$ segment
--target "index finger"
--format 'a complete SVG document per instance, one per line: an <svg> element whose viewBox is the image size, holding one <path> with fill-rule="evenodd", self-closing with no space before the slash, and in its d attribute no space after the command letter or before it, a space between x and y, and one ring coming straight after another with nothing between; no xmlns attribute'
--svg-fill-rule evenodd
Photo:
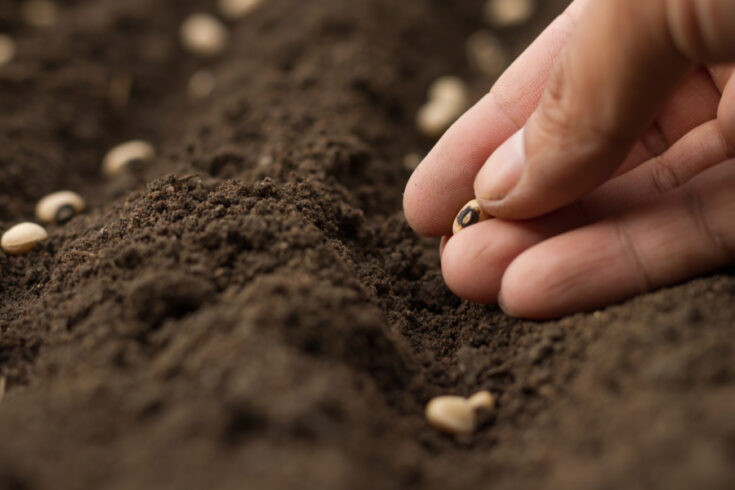
<svg viewBox="0 0 735 490"><path fill-rule="evenodd" d="M587 0L575 0L564 12L552 22L532 44L503 74L488 94L459 119L444 135L412 175L405 190L403 205L407 221L417 232L427 236L436 236L449 234L454 216L463 204L474 198L473 181L480 168L494 150L520 128L538 104L554 60L568 39L580 11Z"/></svg>

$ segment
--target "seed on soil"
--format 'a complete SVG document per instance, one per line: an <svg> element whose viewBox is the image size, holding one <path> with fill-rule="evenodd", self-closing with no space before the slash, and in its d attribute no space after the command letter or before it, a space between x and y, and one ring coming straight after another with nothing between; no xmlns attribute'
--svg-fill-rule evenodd
<svg viewBox="0 0 735 490"><path fill-rule="evenodd" d="M45 0L27 0L21 4L20 13L24 21L29 25L37 27L47 27L56 24L58 17L58 7L53 1Z"/></svg>
<svg viewBox="0 0 735 490"><path fill-rule="evenodd" d="M228 34L226 26L216 18L211 15L199 13L200 14L194 14L185 19L180 28L180 36L182 44L187 50L193 54L204 57L212 57L221 54L225 49L227 45Z"/></svg>
<svg viewBox="0 0 735 490"><path fill-rule="evenodd" d="M480 72L485 75L491 77L496 77L501 74L506 67L508 62L508 57L499 39L490 30L481 30L474 33L467 39L466 46L466 53L470 64Z"/></svg>
<svg viewBox="0 0 735 490"><path fill-rule="evenodd" d="M6 378L4 377L0 377L0 403L4 397L6 386Z"/></svg>
<svg viewBox="0 0 735 490"><path fill-rule="evenodd" d="M75 215L83 211L85 207L85 202L79 194L71 191L60 191L48 195L41 199L37 204L35 211L36 216L38 220L44 223L53 223L62 224L68 221Z"/></svg>
<svg viewBox="0 0 735 490"><path fill-rule="evenodd" d="M16 50L16 45L12 37L8 36L9 35L0 34L0 66L4 65L8 63L14 58Z"/></svg>
<svg viewBox="0 0 735 490"><path fill-rule="evenodd" d="M134 167L150 161L155 157L155 150L152 145L144 141L138 140L134 140L117 146L110 150L103 160L102 170L105 175L114 176L130 170Z"/></svg>
<svg viewBox="0 0 735 490"><path fill-rule="evenodd" d="M190 78L188 84L188 90L190 98L194 99L194 100L206 98L211 95L215 88L216 84L216 78L209 70L201 70L194 73Z"/></svg>
<svg viewBox="0 0 735 490"><path fill-rule="evenodd" d="M431 85L428 92L429 100L419 109L416 121L418 129L425 135L432 138L438 138L458 118L467 107L469 98L466 84L460 77L446 76L438 79Z"/></svg>
<svg viewBox="0 0 735 490"><path fill-rule="evenodd" d="M476 415L474 410L466 398L457 396L441 396L431 400L427 405L425 413L428 422L437 429L449 434L456 435L464 435L472 433L475 429L476 425Z"/></svg>
<svg viewBox="0 0 735 490"><path fill-rule="evenodd" d="M458 214L453 223L453 233L455 234L467 227L486 220L490 218L490 217L480 206L477 200L472 200L466 204Z"/></svg>
<svg viewBox="0 0 735 490"><path fill-rule="evenodd" d="M232 20L237 20L249 14L262 4L262 0L219 0L218 4L219 12L226 18Z"/></svg>
<svg viewBox="0 0 735 490"><path fill-rule="evenodd" d="M491 24L500 27L511 27L520 25L528 21L534 14L536 9L535 0L488 0L485 6L485 19Z"/></svg>
<svg viewBox="0 0 735 490"><path fill-rule="evenodd" d="M484 390L477 393L468 398L468 402L473 410L478 410L482 409L487 410L491 410L494 408L495 402L493 395L488 391Z"/></svg>
<svg viewBox="0 0 735 490"><path fill-rule="evenodd" d="M36 244L48 238L48 234L44 228L34 223L26 222L14 226L5 232L0 240L0 245L5 252L10 255L18 255L26 253L33 249Z"/></svg>

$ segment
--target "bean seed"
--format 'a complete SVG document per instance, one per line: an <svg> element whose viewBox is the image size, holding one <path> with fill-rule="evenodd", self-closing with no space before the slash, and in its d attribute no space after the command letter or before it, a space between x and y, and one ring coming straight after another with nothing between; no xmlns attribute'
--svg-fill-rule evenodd
<svg viewBox="0 0 735 490"><path fill-rule="evenodd" d="M488 0L485 6L485 16L487 21L493 25L500 27L510 27L517 26L526 22L532 17L536 10L535 0Z"/></svg>
<svg viewBox="0 0 735 490"><path fill-rule="evenodd" d="M102 169L103 173L109 176L115 176L127 171L131 170L134 166L149 162L155 158L155 150L149 143L139 140L135 140L117 146L110 150L103 160Z"/></svg>
<svg viewBox="0 0 735 490"><path fill-rule="evenodd" d="M239 19L249 14L262 4L262 0L219 0L218 5L220 13L226 18L233 20Z"/></svg>
<svg viewBox="0 0 735 490"><path fill-rule="evenodd" d="M212 57L220 54L226 49L228 34L227 29L223 23L210 14L194 14L185 19L180 28L180 35L181 41L185 49L196 55L204 57Z"/></svg>
<svg viewBox="0 0 735 490"><path fill-rule="evenodd" d="M8 255L18 255L26 253L33 249L36 244L46 239L48 235L44 228L34 223L26 222L14 226L5 232L0 240L0 246Z"/></svg>
<svg viewBox="0 0 735 490"><path fill-rule="evenodd" d="M216 79L210 71L206 70L201 70L194 73L190 78L188 84L188 90L190 98L194 99L194 100L206 98L212 94L216 85Z"/></svg>
<svg viewBox="0 0 735 490"><path fill-rule="evenodd" d="M14 58L16 50L16 46L13 38L7 35L0 34L0 66L4 65L8 63Z"/></svg>
<svg viewBox="0 0 735 490"><path fill-rule="evenodd" d="M427 420L431 425L440 430L449 434L456 435L470 434L475 430L476 422L476 414L466 398L455 396L441 396L431 400L427 405L425 411Z"/></svg>
<svg viewBox="0 0 735 490"><path fill-rule="evenodd" d="M453 233L455 234L467 227L485 220L490 219L490 217L480 206L477 200L472 200L466 204L458 214L453 223Z"/></svg>
<svg viewBox="0 0 735 490"><path fill-rule="evenodd" d="M473 410L478 410L482 409L486 410L490 410L494 408L495 402L493 395L488 391L481 391L468 398L468 402Z"/></svg>
<svg viewBox="0 0 735 490"><path fill-rule="evenodd" d="M20 14L23 19L27 24L36 27L47 27L56 24L58 17L58 7L53 1L45 0L26 0L21 6Z"/></svg>
<svg viewBox="0 0 735 490"><path fill-rule="evenodd" d="M66 222L78 213L82 212L85 207L85 202L79 194L71 191L60 191L48 195L41 199L37 204L35 211L36 216L39 221L46 223L54 223L62 224Z"/></svg>
<svg viewBox="0 0 735 490"><path fill-rule="evenodd" d="M452 76L438 78L430 87L428 93L429 99L427 103L419 109L416 120L418 129L425 135L432 138L438 138L458 118L467 107L469 98L466 85L462 79Z"/></svg>
<svg viewBox="0 0 735 490"><path fill-rule="evenodd" d="M501 74L507 65L508 60L507 55L499 39L490 30L480 30L471 35L466 42L466 50L468 59L471 65L486 76L492 77L496 77Z"/></svg>

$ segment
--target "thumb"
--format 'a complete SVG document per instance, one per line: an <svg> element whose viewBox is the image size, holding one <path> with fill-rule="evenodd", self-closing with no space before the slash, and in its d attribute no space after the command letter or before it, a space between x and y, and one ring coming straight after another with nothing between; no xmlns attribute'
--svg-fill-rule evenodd
<svg viewBox="0 0 735 490"><path fill-rule="evenodd" d="M587 3L579 18L577 28L553 68L538 107L523 128L497 149L480 170L475 180L475 194L483 208L492 215L508 219L527 219L544 214L576 200L608 179L615 172L666 100L696 63L735 60L735 2L731 0L595 0Z"/></svg>

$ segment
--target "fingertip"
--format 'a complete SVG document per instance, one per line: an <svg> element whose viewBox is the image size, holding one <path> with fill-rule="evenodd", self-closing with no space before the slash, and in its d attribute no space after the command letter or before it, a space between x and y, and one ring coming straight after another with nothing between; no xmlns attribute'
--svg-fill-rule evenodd
<svg viewBox="0 0 735 490"><path fill-rule="evenodd" d="M493 248L490 243L491 239L488 233L492 233L492 227L482 226L490 222L484 222L462 230L447 241L443 249L441 257L442 273L446 284L456 295L473 302L485 304L495 303L504 267L502 257L493 253Z"/></svg>

